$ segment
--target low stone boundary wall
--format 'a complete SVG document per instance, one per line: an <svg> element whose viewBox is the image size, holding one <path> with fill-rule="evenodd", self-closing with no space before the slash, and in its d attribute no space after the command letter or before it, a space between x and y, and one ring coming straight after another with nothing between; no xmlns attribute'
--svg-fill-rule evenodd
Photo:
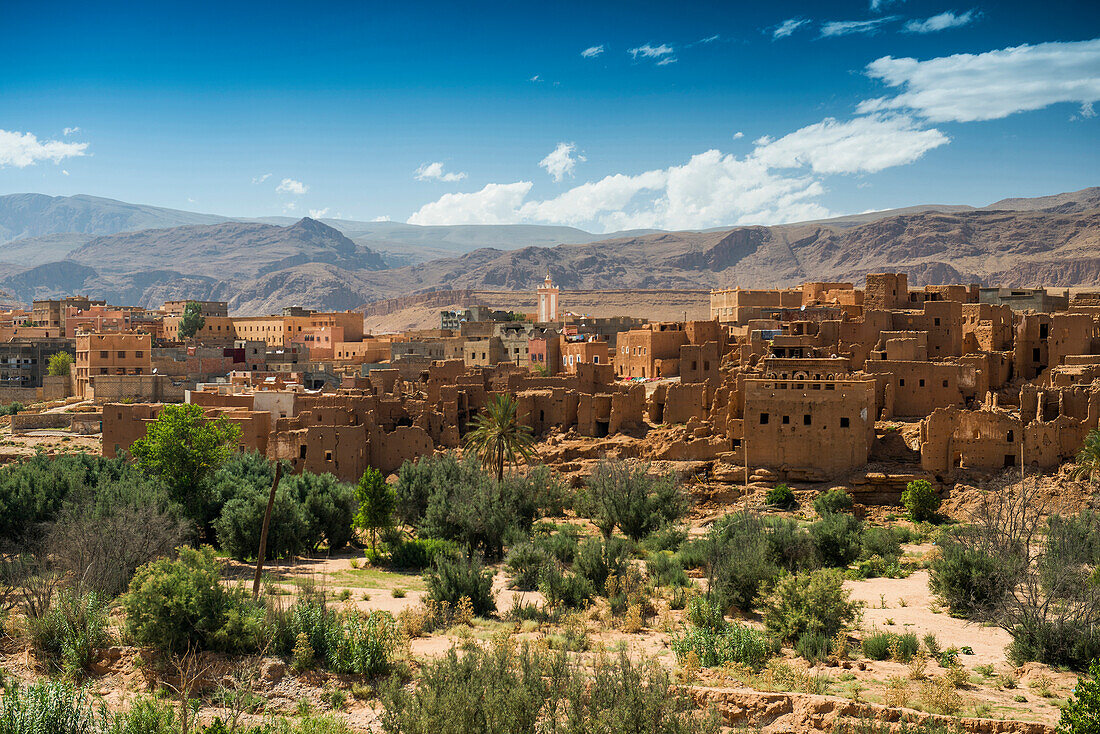
<svg viewBox="0 0 1100 734"><path fill-rule="evenodd" d="M18 414L11 416L11 427L13 436L32 430L55 429L67 429L71 426L73 414L63 413L41 413L37 414Z"/></svg>

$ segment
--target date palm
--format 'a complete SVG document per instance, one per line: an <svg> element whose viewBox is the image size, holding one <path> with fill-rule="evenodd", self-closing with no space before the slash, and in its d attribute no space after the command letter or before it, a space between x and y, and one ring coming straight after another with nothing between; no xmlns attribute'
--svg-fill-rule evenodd
<svg viewBox="0 0 1100 734"><path fill-rule="evenodd" d="M502 481L505 463L518 463L519 458L529 461L536 454L532 432L530 428L518 422L517 405L513 397L507 394L501 394L490 400L481 413L470 422L473 428L466 436L466 447L475 451L484 466L494 470L498 481Z"/></svg>
<svg viewBox="0 0 1100 734"><path fill-rule="evenodd" d="M1100 475L1100 430L1093 429L1086 435L1083 446L1076 458L1076 465L1071 474L1074 479L1095 481Z"/></svg>

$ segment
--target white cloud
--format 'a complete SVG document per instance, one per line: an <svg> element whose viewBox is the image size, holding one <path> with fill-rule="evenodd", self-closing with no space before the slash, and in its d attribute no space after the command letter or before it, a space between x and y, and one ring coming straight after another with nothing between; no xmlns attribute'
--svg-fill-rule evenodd
<svg viewBox="0 0 1100 734"><path fill-rule="evenodd" d="M522 181L509 184L488 184L480 191L469 193L446 193L436 201L424 205L408 219L408 223L425 225L442 224L504 224L518 222L517 211L532 186L531 182Z"/></svg>
<svg viewBox="0 0 1100 734"><path fill-rule="evenodd" d="M833 37L856 34L872 34L877 33L882 25L896 20L899 16L887 16L880 18L862 21L833 21L822 23L820 31L821 37Z"/></svg>
<svg viewBox="0 0 1100 734"><path fill-rule="evenodd" d="M601 45L589 47L582 51L580 55L584 58L594 58L604 53L605 49L605 45Z"/></svg>
<svg viewBox="0 0 1100 734"><path fill-rule="evenodd" d="M742 131L738 131L733 135L733 139L740 139L744 137L744 133Z"/></svg>
<svg viewBox="0 0 1100 734"><path fill-rule="evenodd" d="M809 23L809 19L797 18L791 18L784 21L774 27L772 34L773 40L787 37L793 34L795 30Z"/></svg>
<svg viewBox="0 0 1100 734"><path fill-rule="evenodd" d="M301 182L290 178L284 178L276 188L276 192L282 193L286 193L294 195L301 195L306 193L309 187Z"/></svg>
<svg viewBox="0 0 1100 734"><path fill-rule="evenodd" d="M716 41L720 39L720 34L715 34L708 37L700 39L696 44L708 44Z"/></svg>
<svg viewBox="0 0 1100 734"><path fill-rule="evenodd" d="M870 0L869 7L871 11L877 12L892 4L899 1L904 2L904 0Z"/></svg>
<svg viewBox="0 0 1100 734"><path fill-rule="evenodd" d="M641 46L629 49L628 52L634 60L643 59L658 59L658 65L664 65L676 61L672 56L675 49L671 46L663 43L657 46L653 46L647 43Z"/></svg>
<svg viewBox="0 0 1100 734"><path fill-rule="evenodd" d="M752 156L773 168L791 168L806 167L818 174L874 173L888 168L913 162L930 150L948 143L950 139L937 129L922 129L910 117L902 115L889 116L876 114L841 122L831 118L802 128L778 139L761 138Z"/></svg>
<svg viewBox="0 0 1100 734"><path fill-rule="evenodd" d="M387 215L382 215L376 217L371 220L373 222L388 222L392 219Z"/></svg>
<svg viewBox="0 0 1100 734"><path fill-rule="evenodd" d="M693 156L685 163L632 175L619 173L575 186L555 197L542 200L528 198L533 186L529 181L488 185L478 192L446 195L422 207L407 220L413 224L465 224L544 223L567 224L605 231L632 228L694 229L727 225L770 224L828 217L830 213L818 200L825 191L821 178L828 175L871 173L913 162L927 152L950 141L936 129L923 129L909 116L876 114L845 121L827 119L776 139L765 136L755 141L753 152L741 157L711 149Z"/></svg>
<svg viewBox="0 0 1100 734"><path fill-rule="evenodd" d="M959 15L951 11L947 11L923 20L910 20L904 26L904 31L922 34L936 32L966 25L979 16L975 10L969 10Z"/></svg>
<svg viewBox="0 0 1100 734"><path fill-rule="evenodd" d="M326 207L322 209L310 209L309 214L310 218L316 219L320 219L324 217L329 213L330 209Z"/></svg>
<svg viewBox="0 0 1100 734"><path fill-rule="evenodd" d="M81 127L74 126L72 127L65 127L63 130L63 135L68 136L76 133L81 131Z"/></svg>
<svg viewBox="0 0 1100 734"><path fill-rule="evenodd" d="M68 176L70 175L69 171L64 169L62 169L61 172L63 175Z"/></svg>
<svg viewBox="0 0 1100 734"><path fill-rule="evenodd" d="M291 213L295 211L297 206L294 201L284 203L282 208L284 213Z"/></svg>
<svg viewBox="0 0 1100 734"><path fill-rule="evenodd" d="M7 166L23 168L41 161L49 161L57 163L66 158L84 156L88 143L70 143L58 141L39 141L33 133L22 133L0 129L0 168Z"/></svg>
<svg viewBox="0 0 1100 734"><path fill-rule="evenodd" d="M556 182L562 181L565 176L573 177L575 168L577 162L582 162L586 160L583 155L574 155L577 147L572 143L560 142L552 152L539 162L539 166L544 168Z"/></svg>
<svg viewBox="0 0 1100 734"><path fill-rule="evenodd" d="M444 163L440 162L424 163L415 171L415 179L422 181L458 182L467 178L466 172L444 172Z"/></svg>
<svg viewBox="0 0 1100 734"><path fill-rule="evenodd" d="M1092 102L1084 102L1081 106L1077 116L1081 119L1090 119L1096 117L1096 113Z"/></svg>
<svg viewBox="0 0 1100 734"><path fill-rule="evenodd" d="M537 74L531 77L530 77L528 81L537 83L543 81L543 78L539 75Z"/></svg>
<svg viewBox="0 0 1100 734"><path fill-rule="evenodd" d="M862 113L891 109L909 109L934 122L991 120L1005 117L1017 112L1041 109L1050 105L1066 102L1084 105L1100 101L1100 39L1078 42L1054 42L1013 47L979 54L961 54L922 61L912 58L881 57L866 66L866 75L882 80L886 85L905 89L895 97L864 100L857 108Z"/></svg>
<svg viewBox="0 0 1100 734"><path fill-rule="evenodd" d="M670 64L677 63L678 59L674 57L667 57L662 59L655 64L658 66L665 66Z"/></svg>
<svg viewBox="0 0 1100 734"><path fill-rule="evenodd" d="M272 176L272 173L267 173L260 176L253 177L252 181L253 185L262 183Z"/></svg>

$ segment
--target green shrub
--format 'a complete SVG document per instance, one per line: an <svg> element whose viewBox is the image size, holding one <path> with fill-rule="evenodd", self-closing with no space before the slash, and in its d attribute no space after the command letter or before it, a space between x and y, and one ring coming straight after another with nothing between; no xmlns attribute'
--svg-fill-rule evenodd
<svg viewBox="0 0 1100 734"><path fill-rule="evenodd" d="M354 486L340 482L331 474L317 475L305 472L301 474L285 473L280 482L273 507L266 547L267 559L284 558L315 550L325 542L333 552L344 548L351 537L351 525L357 507ZM242 560L255 557L259 546L259 539L274 477L274 463L254 452L234 455L214 476L217 497L224 502L214 526L219 546L233 557Z"/></svg>
<svg viewBox="0 0 1100 734"><path fill-rule="evenodd" d="M814 539L809 531L792 518L779 516L764 516L761 520L770 555L774 563L783 569L792 572L820 567L821 563Z"/></svg>
<svg viewBox="0 0 1100 734"><path fill-rule="evenodd" d="M941 537L939 552L930 565L930 590L955 614L970 617L990 612L1016 583L1020 573L1019 563L1009 555L987 552L972 530L963 529Z"/></svg>
<svg viewBox="0 0 1100 734"><path fill-rule="evenodd" d="M815 511L820 517L830 513L851 512L853 507L853 501L850 495L842 489L836 488L820 494L813 501L813 506Z"/></svg>
<svg viewBox="0 0 1100 734"><path fill-rule="evenodd" d="M687 540L689 534L687 527L669 525L652 532L642 541L642 547L651 552L667 551L673 553L678 552Z"/></svg>
<svg viewBox="0 0 1100 734"><path fill-rule="evenodd" d="M332 672L348 674L382 675L390 669L398 638L396 624L391 615L383 612L375 612L365 615L354 609L336 610L328 608L323 594L301 596L290 608L277 614L275 618L277 651L284 655L310 650L309 662L316 661Z"/></svg>
<svg viewBox="0 0 1100 734"><path fill-rule="evenodd" d="M771 654L771 646L764 634L747 626L735 622L724 624L717 629L699 626L690 626L681 635L672 635L671 646L679 662L683 662L686 655L693 651L698 657L700 665L704 667L716 667L731 663L738 663L754 669L760 669Z"/></svg>
<svg viewBox="0 0 1100 734"><path fill-rule="evenodd" d="M773 585L763 590L758 598L758 604L766 629L780 639L793 642L807 632L832 637L841 630L850 627L859 617L860 603L850 601L849 594L843 587L843 578L839 571L832 569L821 569L814 572L783 576Z"/></svg>
<svg viewBox="0 0 1100 734"><path fill-rule="evenodd" d="M541 522L534 525L531 541L535 546L560 563L573 563L578 546L580 537L580 529L574 525L568 525L555 526L549 523Z"/></svg>
<svg viewBox="0 0 1100 734"><path fill-rule="evenodd" d="M1091 662L1100 658L1100 632L1095 627L1071 620L1058 620L1052 621L1035 620L1029 625L1019 625L1009 630L1013 639L1006 649L1007 656L1016 666L1029 662L1040 662L1048 665L1078 670L1087 670Z"/></svg>
<svg viewBox="0 0 1100 734"><path fill-rule="evenodd" d="M851 515L844 513L827 513L810 526L810 534L823 564L832 567L846 568L860 555L863 530L863 523Z"/></svg>
<svg viewBox="0 0 1100 734"><path fill-rule="evenodd" d="M529 591L535 589L538 585L541 570L548 564L553 562L549 555L537 546L528 543L515 546L509 551L505 564L511 579L511 587L518 590Z"/></svg>
<svg viewBox="0 0 1100 734"><path fill-rule="evenodd" d="M795 651L812 665L827 659L832 651L832 638L828 637L823 634L814 632L804 632L797 640L795 644Z"/></svg>
<svg viewBox="0 0 1100 734"><path fill-rule="evenodd" d="M605 537L610 537L616 527L629 538L638 541L655 531L686 516L689 504L674 474L655 476L649 474L649 465L631 465L619 460L604 460L599 463L588 480L585 490L580 497L580 512L591 519Z"/></svg>
<svg viewBox="0 0 1100 734"><path fill-rule="evenodd" d="M393 683L383 692L382 730L388 734L510 734L514 732L648 732L652 734L711 734L718 731L718 722L698 715L686 695L674 686L666 670L647 661L634 662L625 654L597 657L591 677L563 651L542 652L525 642L518 645L500 643L487 648L470 642L460 652L453 647L445 656L423 667L418 685L412 689Z"/></svg>
<svg viewBox="0 0 1100 734"><path fill-rule="evenodd" d="M709 599L703 596L695 596L687 605L687 618L691 625L717 632L725 628L728 624L722 608Z"/></svg>
<svg viewBox="0 0 1100 734"><path fill-rule="evenodd" d="M901 661L907 662L919 651L920 643L916 635L912 633L899 634L886 631L875 631L864 638L861 644L861 648L864 656L873 660L884 660L889 659L893 656L895 649Z"/></svg>
<svg viewBox="0 0 1100 734"><path fill-rule="evenodd" d="M0 700L0 734L99 734L107 727L107 716L102 705L95 705L85 690L60 681L41 680L22 688L14 681L5 686L3 696Z"/></svg>
<svg viewBox="0 0 1100 734"><path fill-rule="evenodd" d="M864 528L861 541L861 556L867 558L878 556L884 559L899 559L902 553L898 535L888 528L869 526Z"/></svg>
<svg viewBox="0 0 1100 734"><path fill-rule="evenodd" d="M708 555L709 541L703 538L685 542L675 554L684 569L697 569L706 568L708 561Z"/></svg>
<svg viewBox="0 0 1100 734"><path fill-rule="evenodd" d="M476 615L485 615L495 611L496 605L492 592L493 573L491 569L486 569L478 558L456 557L441 555L435 558L426 578L430 598L437 602L447 602L454 608L464 596L469 599Z"/></svg>
<svg viewBox="0 0 1100 734"><path fill-rule="evenodd" d="M127 633L136 645L151 647L166 651L180 651L190 648L233 653L259 650L270 633L265 624L266 611L262 605L245 596L242 590L226 588L221 582L221 574L212 548L206 546L200 549L182 547L176 560L158 559L138 569L123 600Z"/></svg>
<svg viewBox="0 0 1100 734"><path fill-rule="evenodd" d="M690 585L690 581L685 573L677 556L668 551L659 551L646 561L648 577L658 586L673 587L682 587Z"/></svg>
<svg viewBox="0 0 1100 734"><path fill-rule="evenodd" d="M762 586L776 579L782 571L775 560L768 540L766 527L759 517L749 513L739 512L727 515L716 522L709 532L704 545L707 561L708 593L724 610L734 606L743 611L751 610L753 601Z"/></svg>
<svg viewBox="0 0 1100 734"><path fill-rule="evenodd" d="M139 698L125 711L116 715L106 734L175 734L181 730L181 725L178 719L175 704L151 698ZM202 734L217 734L218 730L215 724L203 730Z"/></svg>
<svg viewBox="0 0 1100 734"><path fill-rule="evenodd" d="M785 484L780 484L766 492L765 499L765 504L776 509L789 510L797 506L797 501L791 489Z"/></svg>
<svg viewBox="0 0 1100 734"><path fill-rule="evenodd" d="M390 551L390 563L394 568L410 570L422 570L431 566L437 557L447 556L454 557L462 554L459 546L453 542L434 538L418 538L409 540L403 540L392 545Z"/></svg>
<svg viewBox="0 0 1100 734"><path fill-rule="evenodd" d="M572 609L583 607L594 595L593 586L587 578L578 574L564 572L556 563L549 563L541 568L538 583L538 589L545 599L548 607L555 611L563 608Z"/></svg>
<svg viewBox="0 0 1100 734"><path fill-rule="evenodd" d="M915 480L908 483L902 495L902 504L906 508L909 519L915 522L924 521L931 521L937 518L937 512L942 501L939 495L927 480Z"/></svg>
<svg viewBox="0 0 1100 734"><path fill-rule="evenodd" d="M1100 661L1094 661L1090 664L1087 676L1080 676L1073 690L1073 694L1062 708L1057 730L1059 734L1100 734Z"/></svg>
<svg viewBox="0 0 1100 734"><path fill-rule="evenodd" d="M596 537L584 540L578 546L573 566L574 571L587 579L598 592L603 593L607 577L612 574L621 576L629 558L629 545L624 539L613 536L605 539Z"/></svg>
<svg viewBox="0 0 1100 734"><path fill-rule="evenodd" d="M32 643L36 649L45 654L54 665L69 674L76 675L86 670L94 660L96 650L110 645L108 609L109 602L95 592L82 593L66 589L58 594L49 610L40 617L27 619Z"/></svg>

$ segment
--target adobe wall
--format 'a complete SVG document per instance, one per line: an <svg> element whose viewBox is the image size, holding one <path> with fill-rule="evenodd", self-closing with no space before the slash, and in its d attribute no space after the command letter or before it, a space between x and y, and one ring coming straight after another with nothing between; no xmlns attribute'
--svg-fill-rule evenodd
<svg viewBox="0 0 1100 734"><path fill-rule="evenodd" d="M707 385L703 383L680 383L663 383L658 385L648 400L647 412L650 423L685 424L692 419L705 420L708 416L709 399Z"/></svg>
<svg viewBox="0 0 1100 734"><path fill-rule="evenodd" d="M967 398L977 396L979 387L978 370L972 365L951 363L868 360L864 365L864 371L875 376L878 384L878 406L885 411L885 416L919 417L928 415L937 408L964 405ZM887 398L886 385L890 385L892 404Z"/></svg>
<svg viewBox="0 0 1100 734"><path fill-rule="evenodd" d="M870 379L835 381L785 381L745 379L743 452L750 467L769 467L782 477L825 478L857 468L867 463L874 436L875 408L875 382Z"/></svg>
<svg viewBox="0 0 1100 734"><path fill-rule="evenodd" d="M72 419L72 414L66 413L39 413L35 414L15 414L10 417L11 433L16 436L32 430L55 429L66 429L70 427Z"/></svg>

